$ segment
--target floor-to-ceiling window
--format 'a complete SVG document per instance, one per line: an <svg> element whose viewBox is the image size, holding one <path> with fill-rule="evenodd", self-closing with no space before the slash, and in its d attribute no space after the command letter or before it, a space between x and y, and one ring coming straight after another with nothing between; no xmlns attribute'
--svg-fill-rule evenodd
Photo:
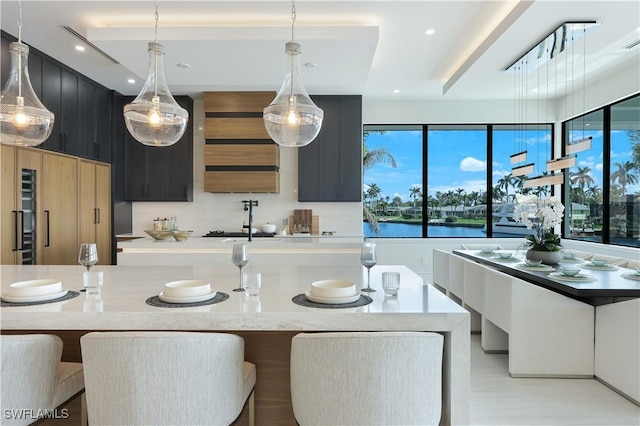
<svg viewBox="0 0 640 426"><path fill-rule="evenodd" d="M635 96L591 112L563 123L564 129L564 150L575 148L581 143L586 149L580 148L576 154L576 165L568 170L568 184L565 190L565 238L629 246L640 247L640 96Z"/></svg>
<svg viewBox="0 0 640 426"><path fill-rule="evenodd" d="M491 236L519 238L523 236L521 227L513 226L512 208L516 191L528 192L534 189L522 188L524 178L512 175L511 155L521 148L528 151L527 161L534 164L533 174L542 172L552 152L552 128L551 124L507 125L454 124L450 125L364 125L364 196L363 219L365 236L388 237L452 237L479 238ZM487 226L500 220L502 232L498 232L496 226ZM535 191L550 191L550 188L536 188Z"/></svg>
<svg viewBox="0 0 640 426"><path fill-rule="evenodd" d="M364 134L363 171L363 221L364 225L363 232L365 236L409 237L422 237L423 141L423 126L404 126L394 125L392 126L365 126Z"/></svg>
<svg viewBox="0 0 640 426"><path fill-rule="evenodd" d="M568 169L568 202L565 202L565 222L568 226L569 235L571 238L598 242L602 242L603 208L603 189L604 153L603 149L604 137L604 115L602 110L598 110L566 122L564 136L565 152L570 152L567 146L567 141L570 146L585 145L579 151L571 154L576 156L576 164Z"/></svg>
<svg viewBox="0 0 640 426"><path fill-rule="evenodd" d="M609 239L612 244L639 246L640 232L640 96L612 105L610 112L610 174L609 207L610 215L609 224Z"/></svg>

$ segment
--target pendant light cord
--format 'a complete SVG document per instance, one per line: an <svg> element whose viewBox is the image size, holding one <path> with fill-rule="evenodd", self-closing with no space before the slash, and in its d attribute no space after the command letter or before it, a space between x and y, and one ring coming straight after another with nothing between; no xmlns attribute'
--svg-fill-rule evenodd
<svg viewBox="0 0 640 426"><path fill-rule="evenodd" d="M291 19L292 19L291 36L291 40L293 43L294 39L294 29L296 18L296 13L295 4L293 0L292 0Z"/></svg>
<svg viewBox="0 0 640 426"><path fill-rule="evenodd" d="M17 22L18 30L18 43L21 44L22 32L22 9L21 0L18 3L18 18ZM22 97L21 89L22 87L22 63L21 65L22 53L18 57L18 97Z"/></svg>
<svg viewBox="0 0 640 426"><path fill-rule="evenodd" d="M294 90L293 92L294 82L294 61L292 56L291 61L291 67L290 74L291 72L290 85L290 97L289 102L290 104L294 101L293 96ZM296 18L296 13L295 4L293 0L292 0L291 15L292 24L291 25L291 42L294 43L294 30Z"/></svg>
<svg viewBox="0 0 640 426"><path fill-rule="evenodd" d="M158 26L159 14L158 10L159 6L159 2L155 0L155 13L154 17L155 21L154 34L154 42L158 44ZM157 71L157 52L154 51L154 73L155 77L154 82L154 97L157 97L157 92L158 92L157 88L158 84Z"/></svg>

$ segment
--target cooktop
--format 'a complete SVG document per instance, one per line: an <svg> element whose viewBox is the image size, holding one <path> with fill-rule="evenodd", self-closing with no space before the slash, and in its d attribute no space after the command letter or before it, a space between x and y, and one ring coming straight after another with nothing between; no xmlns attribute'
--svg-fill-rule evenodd
<svg viewBox="0 0 640 426"><path fill-rule="evenodd" d="M241 232L227 232L220 230L211 231L202 237L244 237L248 238L248 234ZM276 233L268 233L259 232L252 234L252 237L273 237Z"/></svg>

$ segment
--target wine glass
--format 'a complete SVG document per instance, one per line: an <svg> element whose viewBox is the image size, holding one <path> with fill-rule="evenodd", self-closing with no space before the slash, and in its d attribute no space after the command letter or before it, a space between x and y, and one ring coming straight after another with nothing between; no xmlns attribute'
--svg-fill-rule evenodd
<svg viewBox="0 0 640 426"><path fill-rule="evenodd" d="M98 258L97 247L95 243L81 243L79 253L78 259L78 263L86 267L88 272L92 266L98 263Z"/></svg>
<svg viewBox="0 0 640 426"><path fill-rule="evenodd" d="M233 291L238 292L244 291L244 288L242 286L242 268L247 264L249 260L248 245L245 243L237 243L233 245L231 262L238 267L240 271L240 283L238 288L233 289Z"/></svg>
<svg viewBox="0 0 640 426"><path fill-rule="evenodd" d="M367 292L374 292L377 290L370 288L370 271L373 266L377 264L376 247L375 243L369 241L365 241L362 245L361 252L361 264L367 268L368 282L367 287L362 289L362 291Z"/></svg>

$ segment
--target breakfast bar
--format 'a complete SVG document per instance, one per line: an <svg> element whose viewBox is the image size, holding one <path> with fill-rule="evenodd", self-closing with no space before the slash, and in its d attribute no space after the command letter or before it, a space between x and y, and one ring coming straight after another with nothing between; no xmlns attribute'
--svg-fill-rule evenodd
<svg viewBox="0 0 640 426"><path fill-rule="evenodd" d="M83 293L66 301L28 306L8 306L5 302L0 310L3 333L53 333L64 337L66 360L79 360L78 338L89 331L102 330L169 330L220 331L238 334L245 339L245 359L257 365L256 402L256 424L294 425L289 388L289 357L291 336L303 331L431 331L441 333L445 339L443 358L443 392L441 424L469 424L470 362L469 313L406 267L399 265L376 265L371 272L371 286L378 291L368 294L373 303L354 308L323 308L303 306L294 303L292 299L308 290L312 282L325 279L351 280L359 288L366 284L366 271L361 265L254 265L252 271L262 273L262 286L258 297L232 291L239 283L239 272L230 262L224 266L95 266L92 270L104 272L104 283L99 297ZM150 305L147 301L160 293L167 282L182 279L200 279L209 281L213 289L230 297L220 303L191 307L162 307ZM83 286L83 268L76 266L4 266L0 267L2 295L11 283L30 279L53 278L62 280L65 289L80 291ZM386 297L381 287L381 274L385 271L401 272L401 286L397 297Z"/></svg>

